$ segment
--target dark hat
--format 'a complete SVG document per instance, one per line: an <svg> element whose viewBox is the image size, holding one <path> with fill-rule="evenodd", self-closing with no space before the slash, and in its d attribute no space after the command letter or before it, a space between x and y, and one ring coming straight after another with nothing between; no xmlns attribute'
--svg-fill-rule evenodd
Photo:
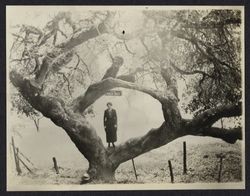
<svg viewBox="0 0 250 196"><path fill-rule="evenodd" d="M112 106L112 104L113 103L109 102L107 103L107 107L108 105Z"/></svg>

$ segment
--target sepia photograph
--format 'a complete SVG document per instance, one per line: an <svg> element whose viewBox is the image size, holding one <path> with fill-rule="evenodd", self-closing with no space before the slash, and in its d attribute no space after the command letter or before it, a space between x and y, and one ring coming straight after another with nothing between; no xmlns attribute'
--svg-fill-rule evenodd
<svg viewBox="0 0 250 196"><path fill-rule="evenodd" d="M6 7L6 46L7 124L6 137L7 191L132 190L223 189L245 189L245 87L244 6L84 6L80 5L62 6L12 6Z"/></svg>

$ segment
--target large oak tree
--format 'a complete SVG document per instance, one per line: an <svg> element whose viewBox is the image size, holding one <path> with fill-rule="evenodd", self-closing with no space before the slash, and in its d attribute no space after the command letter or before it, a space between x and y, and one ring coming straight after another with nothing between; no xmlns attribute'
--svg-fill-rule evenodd
<svg viewBox="0 0 250 196"><path fill-rule="evenodd" d="M14 87L19 91L12 91L14 107L24 111L28 117L39 113L64 130L78 149L89 162L88 174L94 179L100 179L113 180L115 171L121 163L154 149L162 146L176 139L186 135L210 136L220 138L226 142L233 143L242 137L241 126L229 129L214 127L214 123L223 118L230 117L237 117L242 115L242 100L241 70L242 66L241 39L241 12L237 10L195 10L161 11L142 11L143 23L137 30L128 32L126 28L118 28L123 25L119 18L119 12L107 11L100 12L90 11L81 18L73 19L71 12L60 12L42 29L34 26L20 25L16 27L16 32L12 34L14 40L10 53L10 67L9 78ZM149 130L144 136L130 139L112 150L105 148L94 127L90 124L85 116L91 109L91 105L98 99L110 90L116 88L124 88L142 92L151 96L161 103L164 121L160 127ZM110 66L101 76L95 73L95 69L86 63L89 57L85 51L91 52L95 58L105 52L109 58ZM182 95L178 95L178 81L186 81L186 88ZM181 110L193 114L193 119L186 119L182 117ZM181 100L189 98L185 105L180 105ZM125 63L129 57L129 65ZM133 47L137 45L137 50Z"/></svg>

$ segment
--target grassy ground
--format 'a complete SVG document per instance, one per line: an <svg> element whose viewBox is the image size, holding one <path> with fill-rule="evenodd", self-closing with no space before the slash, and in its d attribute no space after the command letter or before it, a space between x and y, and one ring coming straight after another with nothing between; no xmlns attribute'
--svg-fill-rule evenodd
<svg viewBox="0 0 250 196"><path fill-rule="evenodd" d="M215 141L202 144L194 144L187 142L187 163L188 171L186 175L183 175L183 166L182 143L181 141L175 142L171 145L150 152L135 159L136 169L138 174L138 178L137 182L144 183L170 182L170 174L168 166L168 160L171 160L174 176L174 181L180 183L207 182L216 182L218 178L219 164L219 158L217 158L217 154L224 154L222 173L221 182L236 182L241 181L242 164L241 161L241 143L237 143L233 145L217 140ZM117 171L116 178L120 183L130 183L135 182L135 178L132 166L132 162L130 161L121 165Z"/></svg>
<svg viewBox="0 0 250 196"><path fill-rule="evenodd" d="M216 139L197 137L184 137L186 138L181 138L163 147L149 152L134 159L138 176L138 180L136 182L132 164L132 161L128 161L120 165L116 172L117 183L170 183L170 177L168 165L168 160L171 160L173 168L174 177L174 181L178 183L185 183L202 182L206 183L213 182L217 182L219 167L219 161L218 154L224 154L221 182L238 182L242 180L241 141L234 144L228 144L220 140ZM87 165L81 169L71 168L66 168L61 164L60 174L56 175L53 168L44 168L36 169L34 175L25 173L20 176L14 176L15 180L15 183L20 184L32 185L45 184L79 184L83 173L87 170ZM183 176L182 161L182 144L184 140L187 142L187 159L188 173Z"/></svg>

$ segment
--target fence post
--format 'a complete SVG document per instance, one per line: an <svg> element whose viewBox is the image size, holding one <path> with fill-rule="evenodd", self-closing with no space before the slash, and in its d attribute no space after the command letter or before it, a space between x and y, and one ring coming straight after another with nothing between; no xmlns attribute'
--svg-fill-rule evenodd
<svg viewBox="0 0 250 196"><path fill-rule="evenodd" d="M173 172L172 165L170 160L168 160L169 169L170 171L171 183L174 183L174 177Z"/></svg>
<svg viewBox="0 0 250 196"><path fill-rule="evenodd" d="M18 154L17 156L17 154L15 145L13 136L12 138L12 143L14 158L15 160L16 170L19 176L22 172L19 164Z"/></svg>
<svg viewBox="0 0 250 196"><path fill-rule="evenodd" d="M56 174L59 174L59 171L56 159L57 158L53 157L54 169L55 167Z"/></svg>
<svg viewBox="0 0 250 196"><path fill-rule="evenodd" d="M183 174L187 174L187 166L186 153L186 143L184 140L183 145Z"/></svg>
<svg viewBox="0 0 250 196"><path fill-rule="evenodd" d="M133 168L136 179L137 181L138 177L137 179L137 174L134 162L134 161L133 157L132 160Z"/></svg>
<svg viewBox="0 0 250 196"><path fill-rule="evenodd" d="M19 156L19 149L20 148L16 147L16 154L18 165L20 165Z"/></svg>
<svg viewBox="0 0 250 196"><path fill-rule="evenodd" d="M218 180L218 182L221 182L221 176L222 170L223 160L223 156L220 156L219 159L220 159L219 164L220 164L219 167Z"/></svg>

